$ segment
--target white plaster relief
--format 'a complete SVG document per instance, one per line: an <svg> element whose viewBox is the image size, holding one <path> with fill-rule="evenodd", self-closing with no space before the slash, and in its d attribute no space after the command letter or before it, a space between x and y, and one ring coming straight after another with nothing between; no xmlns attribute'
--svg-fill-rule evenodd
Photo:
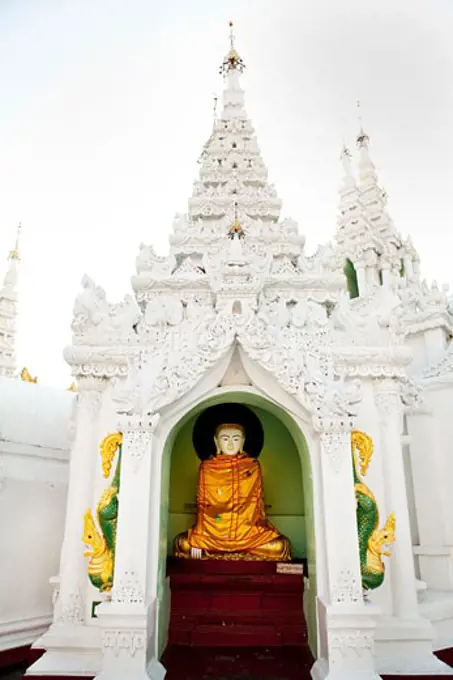
<svg viewBox="0 0 453 680"><path fill-rule="evenodd" d="M350 602L355 603L362 602L362 590L361 585L358 580L354 575L353 571L346 569L340 570L340 572L332 590L332 601L337 604L342 604Z"/></svg>
<svg viewBox="0 0 453 680"><path fill-rule="evenodd" d="M113 590L112 601L116 603L131 604L144 604L144 593L139 581L137 573L134 569L126 569L118 581L118 584L115 579Z"/></svg>
<svg viewBox="0 0 453 680"><path fill-rule="evenodd" d="M144 631L140 630L119 630L105 629L102 634L102 643L105 650L112 652L114 656L118 656L123 652L127 655L134 657L137 652L145 648L146 642L146 636Z"/></svg>
<svg viewBox="0 0 453 680"><path fill-rule="evenodd" d="M356 630L356 631L329 632L328 638L329 640L329 649L330 663L334 666L339 665L343 665L345 659L350 659L354 660L358 658L362 658L367 656L371 656L373 649L374 632Z"/></svg>
<svg viewBox="0 0 453 680"><path fill-rule="evenodd" d="M59 595L55 604L54 619L56 623L79 624L84 624L83 605L83 601L80 592L74 592L66 595L64 599Z"/></svg>

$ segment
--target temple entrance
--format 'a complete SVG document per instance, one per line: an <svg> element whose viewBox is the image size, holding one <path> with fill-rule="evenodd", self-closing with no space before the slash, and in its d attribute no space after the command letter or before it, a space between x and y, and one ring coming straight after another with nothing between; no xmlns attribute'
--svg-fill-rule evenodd
<svg viewBox="0 0 453 680"><path fill-rule="evenodd" d="M271 402L249 391L223 393L198 405L179 421L167 443L162 465L161 530L158 593L160 603L158 641L158 651L161 656L168 642L190 645L245 645L258 647L289 645L309 646L316 653L316 576L311 473L307 445L300 429L285 411ZM265 515L277 532L289 540L292 550L291 562L202 560L174 558L174 538L190 529L195 524L197 508L197 488L200 462L192 440L193 427L201 413L214 404L243 404L250 408L262 424L264 441L259 458L263 479ZM174 592L171 606L170 588ZM303 564L304 576L299 572ZM203 616L195 617L203 609Z"/></svg>

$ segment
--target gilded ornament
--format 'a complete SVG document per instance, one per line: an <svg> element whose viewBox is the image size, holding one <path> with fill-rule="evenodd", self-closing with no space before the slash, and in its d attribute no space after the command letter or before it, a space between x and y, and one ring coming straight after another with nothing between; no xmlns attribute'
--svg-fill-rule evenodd
<svg viewBox="0 0 453 680"><path fill-rule="evenodd" d="M19 223L17 230L16 241L15 246L9 253L9 259L11 260L15 260L19 263L21 258L20 255L20 251L19 247L21 231L21 223Z"/></svg>
<svg viewBox="0 0 453 680"><path fill-rule="evenodd" d="M390 552L384 550L385 545L395 542L395 527L396 521L393 512L388 518L383 528L379 530L379 509L373 493L363 481L359 475L365 476L372 458L374 448L373 439L369 435L354 429L351 434L351 444L353 459L354 485L357 507L357 519L360 563L362 582L362 587L366 590L374 589L382 585L385 573L385 566L381 557L385 556L390 557Z"/></svg>
<svg viewBox="0 0 453 680"><path fill-rule="evenodd" d="M225 75L232 71L237 71L241 74L245 68L245 65L242 59L236 49L234 43L233 22L231 21L229 22L230 32L230 49L223 62L220 71L221 74Z"/></svg>
<svg viewBox="0 0 453 680"><path fill-rule="evenodd" d="M119 445L123 442L123 434L118 432L117 433L111 434L105 437L100 446L103 474L105 478L109 477L111 470L112 462Z"/></svg>
<svg viewBox="0 0 453 680"><path fill-rule="evenodd" d="M107 592L111 590L113 583L114 566L118 509L118 495L120 483L122 432L107 435L100 445L103 475L107 478L110 474L113 458L118 450L118 458L115 473L111 483L103 492L99 500L96 511L100 532L90 509L85 512L83 542L90 548L83 555L90 558L88 565L88 575L92 584L102 592Z"/></svg>
<svg viewBox="0 0 453 680"><path fill-rule="evenodd" d="M25 366L21 371L20 376L21 380L26 382L33 383L38 383L38 378L36 377L32 377L32 376L29 371Z"/></svg>

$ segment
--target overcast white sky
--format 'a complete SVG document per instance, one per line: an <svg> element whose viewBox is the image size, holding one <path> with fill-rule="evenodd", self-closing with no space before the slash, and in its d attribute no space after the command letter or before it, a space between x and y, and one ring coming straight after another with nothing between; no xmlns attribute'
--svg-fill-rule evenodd
<svg viewBox="0 0 453 680"><path fill-rule="evenodd" d="M357 127L356 99L361 99L364 124L372 139L372 155L389 198L389 211L402 234L412 233L426 277L453 283L451 260L453 252L453 92L453 0L166 0L0 0L0 276L19 221L23 222L18 360L45 384L68 386L69 370L62 358L62 349L69 341L73 301L85 271L104 287L112 301L129 292L139 241L151 242L164 253L174 212L184 212L198 168L196 160L210 132L213 95L223 89L218 69L228 45L228 20L235 20L238 48L248 67L243 79L248 112L254 123L269 174L284 202L283 214L294 217L307 237L308 251L334 234L340 170L338 159L343 136L352 147Z"/></svg>

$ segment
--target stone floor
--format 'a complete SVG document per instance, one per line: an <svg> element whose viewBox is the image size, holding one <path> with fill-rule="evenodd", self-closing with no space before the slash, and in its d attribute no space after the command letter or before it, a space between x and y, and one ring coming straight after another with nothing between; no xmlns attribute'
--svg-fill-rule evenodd
<svg viewBox="0 0 453 680"><path fill-rule="evenodd" d="M173 645L167 649L162 660L167 669L166 680L311 680L310 671L313 660L307 649L299 647L245 648L190 647ZM26 669L25 663L20 668L0 670L0 680L21 680ZM453 666L453 648L436 653L444 662ZM409 680L409 676L386 676L386 680ZM444 676L416 676L417 680L433 680Z"/></svg>

